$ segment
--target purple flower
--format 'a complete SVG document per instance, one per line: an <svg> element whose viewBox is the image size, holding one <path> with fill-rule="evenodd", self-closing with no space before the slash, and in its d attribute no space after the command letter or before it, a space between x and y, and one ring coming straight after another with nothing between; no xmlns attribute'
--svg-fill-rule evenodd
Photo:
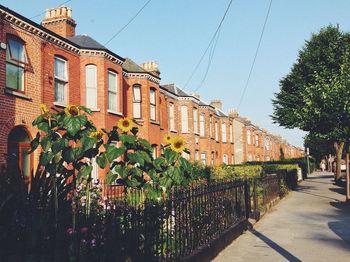
<svg viewBox="0 0 350 262"><path fill-rule="evenodd" d="M70 235L74 233L74 232L73 228L68 228L67 231L68 234Z"/></svg>
<svg viewBox="0 0 350 262"><path fill-rule="evenodd" d="M80 231L83 235L84 234L88 232L88 228L86 227L84 227L80 229Z"/></svg>
<svg viewBox="0 0 350 262"><path fill-rule="evenodd" d="M96 239L92 239L90 245L91 243L91 247L96 247L97 243L96 244Z"/></svg>

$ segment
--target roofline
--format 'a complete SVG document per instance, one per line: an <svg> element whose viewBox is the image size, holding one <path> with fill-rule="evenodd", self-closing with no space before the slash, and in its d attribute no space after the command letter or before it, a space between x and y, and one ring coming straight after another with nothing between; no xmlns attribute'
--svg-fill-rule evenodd
<svg viewBox="0 0 350 262"><path fill-rule="evenodd" d="M107 49L97 48L85 48L61 36L54 32L35 22L25 17L9 8L4 6L0 4L0 11L11 14L11 15L15 16L21 20L22 20L31 25L45 32L46 33L51 35L79 49L94 50L99 51L103 51L115 57L123 62L125 62L125 58L122 57L118 55L106 48ZM4 17L0 18L4 20Z"/></svg>

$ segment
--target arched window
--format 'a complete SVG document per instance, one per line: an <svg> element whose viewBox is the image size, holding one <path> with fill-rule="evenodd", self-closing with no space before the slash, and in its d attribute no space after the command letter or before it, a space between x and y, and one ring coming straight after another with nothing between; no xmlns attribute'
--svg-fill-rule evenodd
<svg viewBox="0 0 350 262"><path fill-rule="evenodd" d="M24 178L25 182L29 182L31 171L32 173L32 155L27 152L31 149L30 144L31 138L28 132L24 126L15 126L11 131L8 136L8 165L15 167L19 167Z"/></svg>
<svg viewBox="0 0 350 262"><path fill-rule="evenodd" d="M227 132L226 123L222 123L221 127L222 131L221 129L222 137L222 142L226 143L227 141Z"/></svg>
<svg viewBox="0 0 350 262"><path fill-rule="evenodd" d="M200 124L199 122L200 126L200 136L203 137L205 136L205 115L206 114L202 113L200 115Z"/></svg>
<svg viewBox="0 0 350 262"><path fill-rule="evenodd" d="M24 42L18 38L12 37L8 37L7 44L8 47L6 51L6 87L18 91L24 92L24 80L25 66L27 63L27 59Z"/></svg>
<svg viewBox="0 0 350 262"><path fill-rule="evenodd" d="M86 107L90 108L91 109L96 109L98 108L97 103L97 67L94 65L88 65L85 67L86 75Z"/></svg>
<svg viewBox="0 0 350 262"><path fill-rule="evenodd" d="M150 120L156 121L156 90L153 88L151 88L150 91Z"/></svg>
<svg viewBox="0 0 350 262"><path fill-rule="evenodd" d="M193 132L196 134L198 134L198 110L197 108L193 108L193 123L194 127L193 128Z"/></svg>
<svg viewBox="0 0 350 262"><path fill-rule="evenodd" d="M134 85L133 88L133 117L138 119L141 118L141 105L142 101L141 94L141 86L139 85Z"/></svg>
<svg viewBox="0 0 350 262"><path fill-rule="evenodd" d="M54 61L54 68L55 84L54 82L55 88L55 102L65 105L68 103L68 93L67 88L68 84L67 67L67 61L61 57L55 56Z"/></svg>

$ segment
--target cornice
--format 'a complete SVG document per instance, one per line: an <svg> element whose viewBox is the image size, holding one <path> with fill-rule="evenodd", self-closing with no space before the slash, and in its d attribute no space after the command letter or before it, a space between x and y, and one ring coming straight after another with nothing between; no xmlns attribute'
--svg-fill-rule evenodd
<svg viewBox="0 0 350 262"><path fill-rule="evenodd" d="M40 38L56 45L66 50L74 53L79 55L84 54L96 55L100 55L104 57L113 62L121 65L124 61L104 50L89 49L85 49L80 47L72 42L54 33L47 29L45 29L41 26L31 21L24 21L28 19L23 19L5 10L0 7L0 12L4 20L17 27L36 36L40 37Z"/></svg>
<svg viewBox="0 0 350 262"><path fill-rule="evenodd" d="M147 73L136 73L128 72L124 70L123 71L123 76L128 77L126 78L143 79L147 79L157 84L160 84L160 79L157 78Z"/></svg>

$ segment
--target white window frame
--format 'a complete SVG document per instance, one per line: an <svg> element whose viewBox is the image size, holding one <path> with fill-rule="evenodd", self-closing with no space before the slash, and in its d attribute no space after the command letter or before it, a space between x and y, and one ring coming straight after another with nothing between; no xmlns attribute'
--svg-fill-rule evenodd
<svg viewBox="0 0 350 262"><path fill-rule="evenodd" d="M213 135L213 117L214 116L210 115L209 120L209 132L210 138L211 138L215 137Z"/></svg>
<svg viewBox="0 0 350 262"><path fill-rule="evenodd" d="M205 137L205 113L201 113L200 115L199 122L199 129L200 135L201 137Z"/></svg>
<svg viewBox="0 0 350 262"><path fill-rule="evenodd" d="M169 127L170 131L175 131L175 105L173 103L169 103Z"/></svg>
<svg viewBox="0 0 350 262"><path fill-rule="evenodd" d="M250 145L251 145L251 130L247 130L247 144Z"/></svg>
<svg viewBox="0 0 350 262"><path fill-rule="evenodd" d="M259 146L259 137L256 133L255 138L255 145L258 146Z"/></svg>
<svg viewBox="0 0 350 262"><path fill-rule="evenodd" d="M201 154L201 163L205 165L207 164L206 154L207 153L203 152Z"/></svg>
<svg viewBox="0 0 350 262"><path fill-rule="evenodd" d="M223 154L223 164L227 164L226 165L228 164L228 155L227 154Z"/></svg>
<svg viewBox="0 0 350 262"><path fill-rule="evenodd" d="M197 108L193 108L193 131L196 135L197 134L199 133L198 126L198 110Z"/></svg>
<svg viewBox="0 0 350 262"><path fill-rule="evenodd" d="M142 102L142 98L141 85L137 84L136 84L132 86L133 104L133 118L140 119L142 118L141 106ZM138 90L139 96L138 98L136 95L136 90Z"/></svg>
<svg viewBox="0 0 350 262"><path fill-rule="evenodd" d="M233 143L233 126L231 123L229 128L230 136L230 143Z"/></svg>
<svg viewBox="0 0 350 262"><path fill-rule="evenodd" d="M54 60L55 65L57 60L58 61L64 62L64 78L63 78L56 74L56 64L54 67L54 80L55 96L54 98L55 102L60 104L65 105L68 103L68 92L67 88L68 84L68 75L67 64L67 60L57 56L56 57L55 55ZM57 98L56 82L63 85L63 99L62 101L58 101Z"/></svg>
<svg viewBox="0 0 350 262"><path fill-rule="evenodd" d="M150 88L150 120L155 121L156 121L157 116L156 111L156 89L154 88Z"/></svg>
<svg viewBox="0 0 350 262"><path fill-rule="evenodd" d="M98 100L97 95L97 66L92 64L90 64L85 66L85 70L86 98L86 107L90 108L91 109L96 109L98 108L97 103ZM88 78L88 72L93 72L94 75L92 76L93 80L93 83L89 83ZM94 96L94 100L91 104L89 103L91 94L92 95ZM88 71L91 70L93 71Z"/></svg>
<svg viewBox="0 0 350 262"><path fill-rule="evenodd" d="M118 84L119 78L117 73L111 70L108 70L107 76L107 81L108 89L107 87L108 95L108 110L116 113L119 112L119 99ZM110 75L114 76L115 80L115 90L114 90L111 88L110 77L109 78ZM111 95L115 95L115 108L112 108L110 101L110 97Z"/></svg>
<svg viewBox="0 0 350 262"><path fill-rule="evenodd" d="M7 88L21 92L25 92L25 65L28 63L27 58L26 52L25 43L19 39L14 39L16 38L9 37L7 41L6 60L6 74L6 86ZM14 67L17 68L17 86L15 87L8 85L8 71L10 67ZM20 59L16 59L13 55L11 49L12 44L11 42L18 44L22 46L22 56L24 56ZM19 75L19 71L21 71L21 75Z"/></svg>
<svg viewBox="0 0 350 262"><path fill-rule="evenodd" d="M188 133L188 107L184 105L182 106L181 107L181 132L184 133Z"/></svg>
<svg viewBox="0 0 350 262"><path fill-rule="evenodd" d="M215 125L215 140L218 141L219 141L219 132L218 127L218 123L216 120Z"/></svg>
<svg viewBox="0 0 350 262"><path fill-rule="evenodd" d="M221 126L222 142L225 143L227 142L227 128L226 123L222 123Z"/></svg>

